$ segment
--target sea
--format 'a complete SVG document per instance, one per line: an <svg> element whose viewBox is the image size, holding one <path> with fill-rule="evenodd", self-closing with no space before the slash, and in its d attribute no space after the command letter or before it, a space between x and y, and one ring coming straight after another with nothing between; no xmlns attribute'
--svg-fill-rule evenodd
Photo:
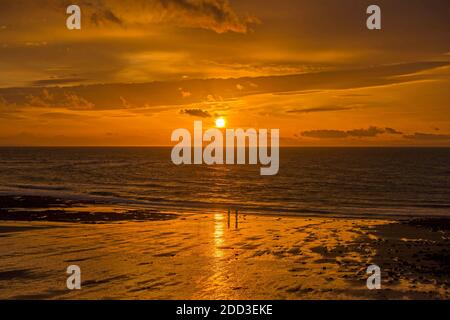
<svg viewBox="0 0 450 320"><path fill-rule="evenodd" d="M170 158L171 148L160 147L1 147L0 152L0 194L15 195L41 195L79 199L92 199L118 206L148 208L181 213L237 210L241 213L256 214L313 216L406 217L450 216L450 148L280 148L280 172L274 176L260 176L260 165L174 165Z"/></svg>

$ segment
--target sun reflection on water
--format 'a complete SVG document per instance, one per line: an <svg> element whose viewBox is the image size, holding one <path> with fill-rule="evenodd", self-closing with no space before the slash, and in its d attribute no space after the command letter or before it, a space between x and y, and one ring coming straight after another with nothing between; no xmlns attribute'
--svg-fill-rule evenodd
<svg viewBox="0 0 450 320"><path fill-rule="evenodd" d="M214 252L214 256L219 258L224 256L224 252L221 248L224 242L224 233L225 225L224 216L221 214L215 214L214 217L214 246L215 244Z"/></svg>

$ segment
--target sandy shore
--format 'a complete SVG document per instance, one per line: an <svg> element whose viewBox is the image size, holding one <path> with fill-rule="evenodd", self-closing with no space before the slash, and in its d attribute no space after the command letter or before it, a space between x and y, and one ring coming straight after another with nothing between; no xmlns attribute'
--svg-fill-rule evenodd
<svg viewBox="0 0 450 320"><path fill-rule="evenodd" d="M450 243L449 220L440 219L404 221L334 218L311 218L239 215L237 227L233 213L229 224L227 214L180 214L168 219L165 215L149 221L116 221L92 224L45 221L0 221L0 298L15 299L450 299ZM73 264L80 266L82 271L82 289L77 291L66 290L66 267ZM382 270L382 289L369 291L366 287L366 267L372 264L378 264Z"/></svg>

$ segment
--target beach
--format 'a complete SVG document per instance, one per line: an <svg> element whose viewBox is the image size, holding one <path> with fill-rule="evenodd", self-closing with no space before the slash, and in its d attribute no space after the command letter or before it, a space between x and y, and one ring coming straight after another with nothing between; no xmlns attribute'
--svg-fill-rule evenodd
<svg viewBox="0 0 450 320"><path fill-rule="evenodd" d="M233 210L228 220L228 212L147 212L143 215L133 214L110 222L106 212L111 211L118 215L129 210L119 208L75 204L59 210L59 215L67 218L52 222L50 209L42 209L37 217L34 209L22 210L22 221L13 221L5 215L0 223L0 299L291 299L448 299L450 295L450 245L449 218L412 219L377 219L342 217L306 217L278 215L257 215L240 212L237 217ZM81 268L82 290L68 290L66 286L66 270L69 265L77 265ZM381 290L368 290L366 284L366 268L373 263L381 267ZM3 203L19 201L21 197L3 198ZM91 219L86 219L80 212L90 212ZM27 222L23 211L30 211ZM49 198L40 200L42 205ZM33 207L38 199L34 198Z"/></svg>
<svg viewBox="0 0 450 320"><path fill-rule="evenodd" d="M0 155L0 299L449 299L450 180L448 174L450 149L397 149L281 148L282 167L278 175L269 178L260 176L258 166L175 166L170 161L170 148L2 148ZM81 268L81 290L69 290L66 285L68 267L73 265ZM370 275L366 271L372 264L381 268L381 290L368 290L366 282Z"/></svg>
<svg viewBox="0 0 450 320"><path fill-rule="evenodd" d="M0 0L0 301L8 300L15 314L23 309L14 300L115 300L105 310L123 310L126 318L142 304L148 314L210 317L219 316L281 316L284 311L302 316L310 304L316 317L324 310L337 315L337 307L345 306L344 317L354 314L355 300L382 300L380 309L372 303L363 306L365 314L385 312L385 300L450 300L450 0L412 1L369 1L221 0L102 0L64 1ZM59 315L78 311L92 316L81 307L60 303L64 309ZM352 300L348 303L306 303L300 300ZM151 301L122 308L118 300ZM410 313L432 309L406 307ZM35 315L42 304L32 304ZM271 312L258 312L270 306Z"/></svg>

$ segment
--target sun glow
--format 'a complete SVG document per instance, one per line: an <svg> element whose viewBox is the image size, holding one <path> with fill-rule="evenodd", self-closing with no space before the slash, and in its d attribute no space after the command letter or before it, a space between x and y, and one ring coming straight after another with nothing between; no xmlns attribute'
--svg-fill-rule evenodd
<svg viewBox="0 0 450 320"><path fill-rule="evenodd" d="M220 118L216 119L215 123L217 128L224 128L226 125L225 119L223 118Z"/></svg>

